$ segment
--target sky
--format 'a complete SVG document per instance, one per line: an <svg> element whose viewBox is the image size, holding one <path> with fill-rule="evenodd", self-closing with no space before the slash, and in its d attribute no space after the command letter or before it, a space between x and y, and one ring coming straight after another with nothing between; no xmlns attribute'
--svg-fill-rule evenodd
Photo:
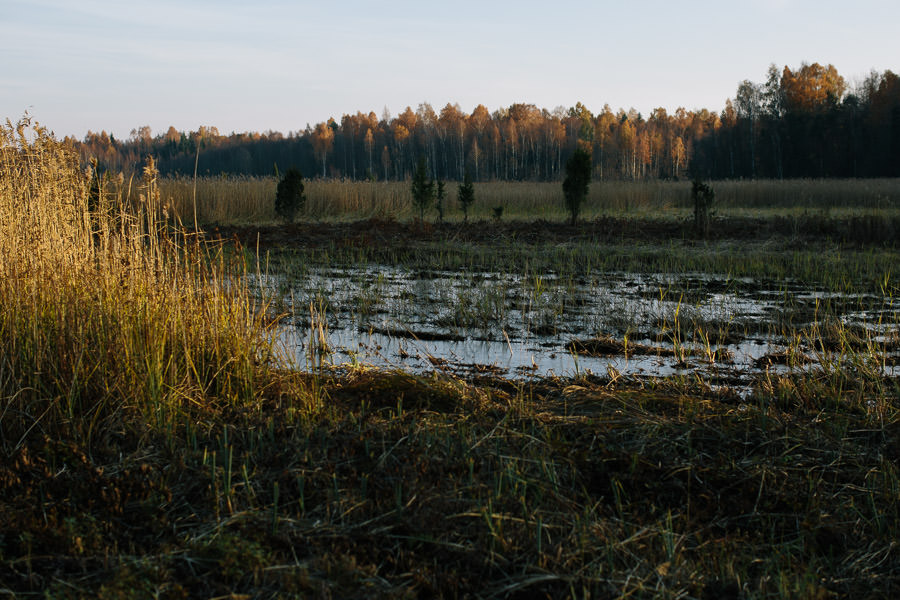
<svg viewBox="0 0 900 600"><path fill-rule="evenodd" d="M61 137L105 130L124 140L134 128L149 125L154 136L173 126L181 132L214 125L221 133L278 131L286 134L356 111L395 115L428 102L437 112L449 102L469 113L480 103L491 111L524 102L551 110L581 103L597 114L608 103L613 110L634 108L647 116L655 107L721 110L743 80L764 81L770 64L797 68L803 63L833 64L852 86L874 70L900 72L900 0L745 0L741 2L694 0L593 1L417 1L157 0L145 3L102 0L0 0L0 120L17 121L26 112Z"/></svg>

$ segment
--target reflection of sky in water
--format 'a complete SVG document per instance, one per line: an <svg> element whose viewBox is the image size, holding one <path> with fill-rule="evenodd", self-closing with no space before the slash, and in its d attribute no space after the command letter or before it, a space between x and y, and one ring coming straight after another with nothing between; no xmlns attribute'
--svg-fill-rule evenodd
<svg viewBox="0 0 900 600"><path fill-rule="evenodd" d="M507 376L571 376L581 373L662 376L691 372L698 369L710 374L737 377L753 369L753 360L780 349L777 345L752 341L740 345L743 353L728 363L712 364L702 355L686 356L686 366L671 356L641 355L596 357L571 353L562 345L547 345L518 341L465 340L461 341L418 340L377 334L357 334L343 330L329 332L328 342L332 351L323 361L328 364L356 363L380 367L412 369L418 371L445 370L458 374L484 372L493 372ZM295 351L295 359L301 368L310 366L306 333L293 327L283 330L283 341Z"/></svg>
<svg viewBox="0 0 900 600"><path fill-rule="evenodd" d="M491 273L432 272L416 273L393 267L376 269L323 269L298 276L296 281L270 275L264 283L286 292L284 300L294 315L292 325L283 329L283 339L301 367L306 363L311 304L324 311L331 353L327 360L335 364L350 362L424 370L435 368L472 369L472 365L489 366L506 375L571 375L577 372L665 375L696 370L723 376L744 376L755 368L753 361L769 353L783 351L787 343L776 334L783 328L775 322L786 319L794 329L812 322L819 313L818 304L847 305L847 310L838 316L845 325L864 325L882 341L897 333L897 315L889 300L873 296L848 298L782 282L777 289L755 289L752 280L718 278L705 275L677 276L612 273L599 273L575 280L549 275L529 277ZM670 356L591 357L571 354L565 347L570 340L603 335L670 350L678 343L695 352L682 364ZM714 365L704 356L719 347L729 350L734 360ZM452 339L445 341L424 340L433 335Z"/></svg>

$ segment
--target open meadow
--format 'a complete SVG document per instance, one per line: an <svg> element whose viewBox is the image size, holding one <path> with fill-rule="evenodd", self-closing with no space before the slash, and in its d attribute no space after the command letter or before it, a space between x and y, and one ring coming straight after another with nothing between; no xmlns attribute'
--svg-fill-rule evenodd
<svg viewBox="0 0 900 600"><path fill-rule="evenodd" d="M99 178L43 129L3 127L0 149L0 597L90 598L287 597L358 598L614 598L894 598L900 591L900 322L895 298L900 294L900 180L711 182L717 198L709 235L694 232L689 182L594 182L579 223L568 225L559 183L479 183L467 221L456 206L456 184L450 184L443 223L415 221L408 183L306 181L307 202L292 225L276 220L274 178L159 179L151 163L135 177Z"/></svg>
<svg viewBox="0 0 900 600"><path fill-rule="evenodd" d="M717 215L738 216L830 217L872 215L897 217L900 213L900 184L897 179L781 180L720 181L715 183ZM187 224L193 225L195 196L198 220L208 224L275 223L274 199L278 180L274 177L200 177L195 183L191 177L173 177L160 179L160 192L171 212ZM311 180L305 180L307 201L296 219L303 221L357 221L370 218L408 221L416 216L408 182ZM612 216L640 218L681 219L690 215L692 208L690 196L691 181L596 181L591 184L582 212L583 219ZM492 220L496 207L503 207L503 218L509 220L565 220L567 215L559 182L475 182L475 200L469 212L472 220ZM464 218L457 201L458 187L456 182L447 182L445 221L456 222ZM123 180L119 185L127 192L131 182ZM426 217L434 221L438 214L432 209Z"/></svg>

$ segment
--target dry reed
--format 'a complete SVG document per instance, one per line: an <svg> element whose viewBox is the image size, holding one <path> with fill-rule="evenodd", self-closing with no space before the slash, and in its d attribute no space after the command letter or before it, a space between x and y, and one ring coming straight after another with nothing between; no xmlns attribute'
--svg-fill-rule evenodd
<svg viewBox="0 0 900 600"><path fill-rule="evenodd" d="M823 213L834 216L876 211L880 214L900 214L900 180L894 179L861 180L719 181L711 184L716 194L715 210L719 215ZM368 182L312 179L305 182L307 202L297 217L302 220L355 220L371 218L389 218L406 221L416 218L408 182ZM581 215L588 220L601 216L619 216L687 218L691 213L690 183L686 181L596 181L591 184ZM197 197L200 222L222 224L275 222L274 201L277 180L273 177L207 177L198 179ZM475 201L469 212L473 219L490 220L496 207L503 206L503 218L562 220L567 217L560 184L555 182L484 182L475 184ZM193 187L191 178L162 178L160 186L163 201L186 223L192 220ZM457 199L458 186L450 181L444 206L446 220L461 222L463 215ZM436 210L426 211L426 219L436 218Z"/></svg>
<svg viewBox="0 0 900 600"><path fill-rule="evenodd" d="M88 441L120 429L115 423L138 416L159 427L172 425L188 413L218 405L252 402L272 346L263 319L264 305L253 306L247 289L236 279L226 279L222 255L166 225L167 208L161 204L154 163L150 160L139 182L111 179L92 171L82 172L74 153L40 126L24 121L0 129L0 430L0 447L16 447L31 433L53 434Z"/></svg>

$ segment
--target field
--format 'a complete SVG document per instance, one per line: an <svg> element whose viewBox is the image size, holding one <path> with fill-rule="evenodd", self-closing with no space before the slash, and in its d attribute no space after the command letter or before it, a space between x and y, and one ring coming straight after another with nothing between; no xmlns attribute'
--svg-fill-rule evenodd
<svg viewBox="0 0 900 600"><path fill-rule="evenodd" d="M275 180L205 179L191 180L160 180L151 165L133 178L97 180L42 129L4 128L0 162L0 597L94 598L293 597L892 598L900 591L900 327L896 308L900 181L712 182L718 203L709 237L693 232L688 182L595 183L581 222L567 225L558 184L479 183L467 223L450 197L444 223L414 221L406 184L307 181L308 202L295 224L278 224L272 210Z"/></svg>
<svg viewBox="0 0 900 600"><path fill-rule="evenodd" d="M859 180L726 181L715 183L717 213L723 216L759 216L777 215L796 218L812 215L823 217L871 214L897 216L900 212L900 185L893 179ZM273 201L277 185L276 178L224 177L186 178L168 178L160 181L161 195L173 214L193 226L195 195L198 219L202 222L221 224L276 223ZM370 218L408 221L414 217L409 183L400 182L363 182L320 180L305 181L307 202L297 219L307 221L357 221ZM662 181L630 182L593 182L581 214L587 220L609 216L671 219L680 220L692 211L689 181ZM475 201L469 212L472 220L491 220L496 207L503 207L503 217L508 220L565 220L566 214L560 184L549 182L475 182ZM450 223L462 220L463 215L457 205L457 184L448 181L445 217ZM127 189L130 183L124 180L120 185ZM433 210L428 218L437 218Z"/></svg>

